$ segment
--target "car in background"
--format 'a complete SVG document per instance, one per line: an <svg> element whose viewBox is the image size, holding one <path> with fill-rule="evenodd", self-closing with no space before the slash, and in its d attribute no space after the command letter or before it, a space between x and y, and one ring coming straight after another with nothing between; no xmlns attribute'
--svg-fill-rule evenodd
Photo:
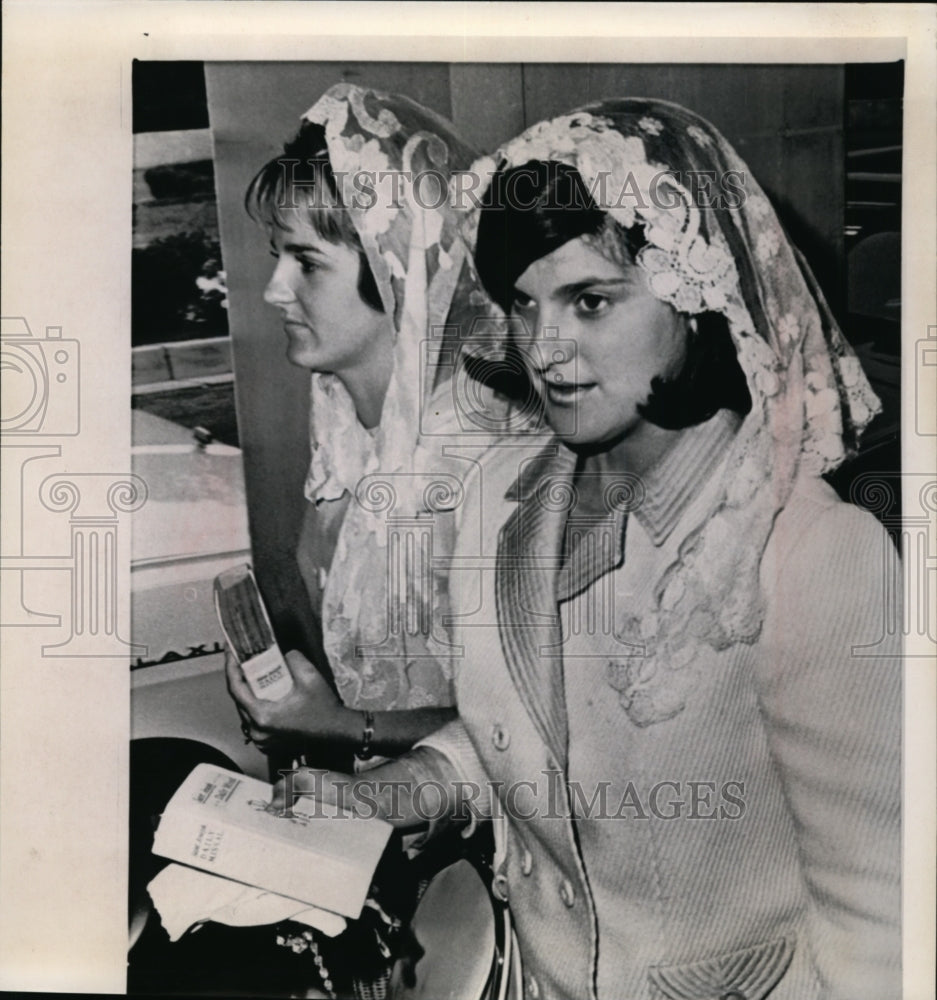
<svg viewBox="0 0 937 1000"><path fill-rule="evenodd" d="M211 440L208 434L192 430L142 409L133 409L133 471L146 482L148 501L135 513L132 528L131 595L131 641L146 648L131 661L131 735L134 740L156 737L184 738L207 744L227 755L245 772L267 780L267 759L252 745L245 744L236 709L225 687L223 637L214 611L213 582L218 572L251 561L241 449Z"/></svg>

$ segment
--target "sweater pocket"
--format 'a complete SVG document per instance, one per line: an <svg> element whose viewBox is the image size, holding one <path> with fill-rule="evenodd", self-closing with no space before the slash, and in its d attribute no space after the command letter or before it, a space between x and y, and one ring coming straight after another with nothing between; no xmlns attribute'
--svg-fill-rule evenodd
<svg viewBox="0 0 937 1000"><path fill-rule="evenodd" d="M692 963L657 966L649 968L652 997L656 1000L762 1000L769 995L784 975L792 960L794 948L794 937L782 937L743 949L717 955Z"/></svg>

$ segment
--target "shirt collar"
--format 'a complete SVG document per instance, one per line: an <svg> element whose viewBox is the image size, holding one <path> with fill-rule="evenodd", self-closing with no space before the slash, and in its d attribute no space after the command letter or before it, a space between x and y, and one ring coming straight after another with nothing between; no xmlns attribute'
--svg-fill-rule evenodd
<svg viewBox="0 0 937 1000"><path fill-rule="evenodd" d="M572 476L576 463L576 458L573 452L554 437L544 448L531 459L525 463L511 483L504 495L506 500L515 502L530 499L537 491L544 477L551 475Z"/></svg>
<svg viewBox="0 0 937 1000"><path fill-rule="evenodd" d="M741 420L734 412L724 409L704 423L687 428L653 466L642 477L644 496L641 502L634 507L633 513L656 546L660 546L670 535L683 514L709 478L736 432Z"/></svg>
<svg viewBox="0 0 937 1000"><path fill-rule="evenodd" d="M721 409L714 417L704 423L685 429L655 464L640 478L644 493L630 508L655 545L659 546L668 538L683 514L709 477L736 432L741 421L736 413ZM505 499L512 501L527 500L534 494L543 476L561 470L571 477L576 463L567 447L555 439L524 467L505 494Z"/></svg>

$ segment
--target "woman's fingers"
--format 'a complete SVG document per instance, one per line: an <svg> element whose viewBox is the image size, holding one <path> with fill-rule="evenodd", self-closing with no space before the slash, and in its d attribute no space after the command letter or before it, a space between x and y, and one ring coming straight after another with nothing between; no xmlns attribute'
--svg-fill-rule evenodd
<svg viewBox="0 0 937 1000"><path fill-rule="evenodd" d="M285 657L288 667L294 678L297 679L320 673L314 665L304 654L297 650L293 649L286 652Z"/></svg>
<svg viewBox="0 0 937 1000"><path fill-rule="evenodd" d="M297 650L290 650L285 655L286 662L297 686L309 695L318 697L323 695L334 698L335 696L327 681L319 669L305 656Z"/></svg>
<svg viewBox="0 0 937 1000"><path fill-rule="evenodd" d="M249 710L250 703L255 700L241 668L237 661L231 654L227 652L225 662L226 681L229 692L239 706Z"/></svg>
<svg viewBox="0 0 937 1000"><path fill-rule="evenodd" d="M301 767L284 773L282 778L274 785L272 805L281 810L290 808L300 798L305 795L312 796L321 802L338 803L340 799L340 788L345 787L353 779L341 774L320 769ZM335 788L337 779L339 788Z"/></svg>
<svg viewBox="0 0 937 1000"><path fill-rule="evenodd" d="M227 687L238 708L242 718L246 715L250 722L256 726L264 726L266 713L269 703L265 703L256 697L243 674L243 670L233 657L229 657L225 663Z"/></svg>
<svg viewBox="0 0 937 1000"><path fill-rule="evenodd" d="M342 703L320 670L300 652L296 650L290 650L285 657L300 696L304 699L313 718L321 717L338 708Z"/></svg>
<svg viewBox="0 0 937 1000"><path fill-rule="evenodd" d="M228 650L225 661L226 681L229 693L234 701L240 719L241 731L247 743L254 743L261 752L266 752L266 743L270 734L261 727L262 717L257 701L244 677L243 670Z"/></svg>
<svg viewBox="0 0 937 1000"><path fill-rule="evenodd" d="M346 710L326 679L309 659L297 650L291 650L285 654L285 661L295 681L293 689L285 696L274 701L257 698L248 683L240 666L230 653L226 656L225 665L227 688L241 715L243 732L246 739L256 742L273 739L331 739L337 736L344 737L347 729Z"/></svg>

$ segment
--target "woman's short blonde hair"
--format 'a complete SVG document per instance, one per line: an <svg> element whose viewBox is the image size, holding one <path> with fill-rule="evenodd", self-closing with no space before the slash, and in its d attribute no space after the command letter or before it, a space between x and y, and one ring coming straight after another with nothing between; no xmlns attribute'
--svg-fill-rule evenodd
<svg viewBox="0 0 937 1000"><path fill-rule="evenodd" d="M383 311L382 300L351 214L343 204L330 161L323 126L305 121L296 136L285 144L283 152L266 163L252 179L245 194L245 208L250 216L269 230L288 228L287 211L303 210L309 223L320 238L330 243L344 245L358 251L361 263L358 290L364 302L378 311Z"/></svg>

